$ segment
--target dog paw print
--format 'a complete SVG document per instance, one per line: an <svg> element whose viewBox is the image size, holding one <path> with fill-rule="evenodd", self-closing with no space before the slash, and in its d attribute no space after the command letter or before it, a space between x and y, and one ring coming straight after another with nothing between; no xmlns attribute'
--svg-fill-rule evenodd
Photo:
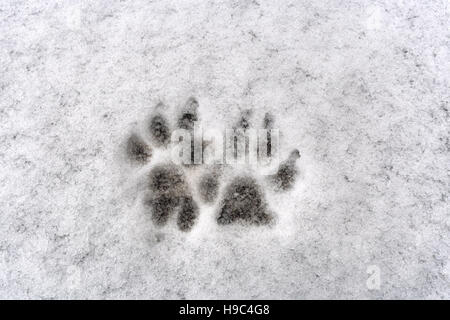
<svg viewBox="0 0 450 320"><path fill-rule="evenodd" d="M248 110L242 113L231 130L232 135L223 135L225 142L217 144L218 139L209 139L195 132L201 122L198 110L199 105L197 99L191 97L179 111L175 121L169 122L164 113L167 108L164 104L160 103L155 107L145 126L146 134L131 133L126 142L126 154L129 161L139 166L145 166L149 168L145 178L148 194L145 203L154 224L158 226L165 226L174 216L179 230L190 231L201 213L200 209L203 205L214 206L216 214L215 219L218 225L242 224L247 225L269 225L275 221L275 215L266 199L265 192L285 192L293 187L298 177L296 162L300 157L299 151L294 149L284 161L278 163L272 173L261 175L258 170L236 160L239 158L239 148L246 158L252 151L257 161L261 158L274 159L278 149L278 136L274 134L274 118L270 113L265 114L258 138L262 136L261 143L251 145L252 137L256 136L251 124L252 113ZM220 151L213 161L205 161L211 150ZM166 155L154 160L154 153ZM185 146L174 153L172 149L181 145ZM173 158L174 154L181 155L182 161Z"/></svg>

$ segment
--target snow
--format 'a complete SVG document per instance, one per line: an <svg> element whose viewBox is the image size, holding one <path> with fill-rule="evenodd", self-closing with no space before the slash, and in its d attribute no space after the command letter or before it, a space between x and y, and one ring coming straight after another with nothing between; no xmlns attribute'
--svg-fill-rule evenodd
<svg viewBox="0 0 450 320"><path fill-rule="evenodd" d="M449 100L450 55L449 30L450 7L448 1L318 1L190 0L168 1L29 1L3 0L0 5L0 167L0 298L69 298L250 299L361 298L365 299L420 298L449 298ZM277 194L264 185L267 200L278 219L274 227L218 226L215 220L216 206L201 204L201 216L190 233L179 232L173 222L162 228L155 227L142 204L148 170L165 155L160 153L145 167L131 166L123 157L123 143L133 129L143 133L143 124L159 100L168 105L167 116L173 124L177 111L191 95L199 99L202 122L214 128L231 128L242 110L253 109L256 126L266 111L274 114L281 132L280 143L284 157L295 147L303 155L297 164L301 173L293 190ZM380 290L370 290L366 284L373 266L380 268Z"/></svg>

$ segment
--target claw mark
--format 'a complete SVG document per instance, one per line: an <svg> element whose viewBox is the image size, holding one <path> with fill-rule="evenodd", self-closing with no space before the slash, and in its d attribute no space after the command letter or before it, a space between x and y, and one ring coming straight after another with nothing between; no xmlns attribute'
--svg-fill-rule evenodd
<svg viewBox="0 0 450 320"><path fill-rule="evenodd" d="M132 134L128 139L126 147L126 151L128 156L130 160L135 161L141 163L146 162L151 156L152 152L150 147L138 136L136 134Z"/></svg>
<svg viewBox="0 0 450 320"><path fill-rule="evenodd" d="M251 177L237 177L227 187L217 221L220 225L225 225L240 221L249 224L262 225L270 223L272 219L271 215L269 213L260 188L255 179Z"/></svg>
<svg viewBox="0 0 450 320"><path fill-rule="evenodd" d="M187 101L183 111L178 119L177 123L179 128L187 130L193 130L194 128L195 122L198 121L198 115L197 111L198 107L198 102L195 98L191 97Z"/></svg>
<svg viewBox="0 0 450 320"><path fill-rule="evenodd" d="M197 110L199 105L197 100L191 96L187 101L177 121L177 124L179 128L187 130L191 132L191 165L184 164L185 167L193 167L192 165L197 163L195 157L195 146L199 143L194 136L193 132L195 124L195 122L199 120L198 114ZM202 161L201 160L202 153L201 155L202 150L197 150L199 153L198 157L199 157L198 161Z"/></svg>
<svg viewBox="0 0 450 320"><path fill-rule="evenodd" d="M269 113L266 113L263 122L263 127L266 129L272 129L273 127L274 120L273 116Z"/></svg>
<svg viewBox="0 0 450 320"><path fill-rule="evenodd" d="M250 120L252 113L252 111L250 110L247 110L243 111L239 120L236 125L236 128L240 128L246 130L250 127Z"/></svg>

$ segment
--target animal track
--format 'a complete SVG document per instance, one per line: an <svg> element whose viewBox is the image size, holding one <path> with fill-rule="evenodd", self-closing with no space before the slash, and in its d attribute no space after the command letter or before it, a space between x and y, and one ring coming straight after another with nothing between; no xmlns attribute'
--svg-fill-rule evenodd
<svg viewBox="0 0 450 320"><path fill-rule="evenodd" d="M220 225L230 224L234 222L240 221L258 225L267 224L272 221L272 217L268 210L259 186L254 178L245 176L243 177L237 177L227 186L217 220Z"/></svg>
<svg viewBox="0 0 450 320"><path fill-rule="evenodd" d="M132 161L144 163L145 162L151 157L151 150L149 146L137 135L136 134L132 134L129 138L127 142L127 152L128 156Z"/></svg>
<svg viewBox="0 0 450 320"><path fill-rule="evenodd" d="M171 141L172 129L163 111L167 108L160 102L155 108L145 127L150 141L146 141L142 136L136 133L129 134L125 150L127 157L132 164L143 165L150 163L150 170L146 178L148 194L145 202L154 224L160 226L167 224L171 217L175 215L178 228L182 231L188 231L193 228L200 213L198 202L216 206L216 222L220 225L226 225L238 223L246 225L267 225L272 223L275 218L265 198L265 188L254 175L249 173L235 175L236 168L225 163L210 164L181 165L166 161L162 163L152 163L153 150L160 149L164 152L170 152L167 147ZM296 166L296 160L301 157L299 151L295 148L286 160L280 163L277 170L272 174L265 177L265 181L274 187L274 191L284 192L294 186L298 173ZM201 120L198 111L199 104L195 98L191 97L181 109L175 122L176 128L185 130L191 135L190 159L194 161L194 128L196 123ZM237 135L241 135L251 128L252 111L245 111L241 115L233 128ZM256 151L259 158L265 152L268 158L274 155L274 147L271 135L268 131L264 149L259 146ZM268 130L273 129L274 119L272 115L268 113L264 117L262 127ZM203 159L205 150L211 145L202 141L201 158ZM192 175L195 179L197 185L188 184L188 178ZM224 182L226 177L232 177L229 182ZM246 146L249 140L246 136Z"/></svg>

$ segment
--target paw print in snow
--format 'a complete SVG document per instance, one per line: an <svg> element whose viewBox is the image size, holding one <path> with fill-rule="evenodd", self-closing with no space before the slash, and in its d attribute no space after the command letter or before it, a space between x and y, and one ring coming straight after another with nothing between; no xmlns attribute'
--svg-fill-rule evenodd
<svg viewBox="0 0 450 320"><path fill-rule="evenodd" d="M216 207L216 220L219 225L227 225L237 223L248 225L268 225L274 222L274 215L265 198L265 189L259 181L264 178L277 191L282 192L292 188L298 175L296 162L300 157L299 151L294 149L286 160L278 164L271 174L256 178L254 170L247 170L245 174L241 174L238 148L248 159L251 152L257 160L261 158L273 159L278 150L278 136L273 134L274 118L268 113L264 116L263 124L262 139L258 136L256 145L250 143L255 140L255 131L251 132L251 111L243 112L233 128L225 137L225 144L216 144L218 139L208 140L194 132L201 120L198 113L198 101L191 97L180 111L175 123L176 127L173 131L163 112L167 108L161 103L157 105L146 126L148 133L148 140L135 133L130 134L126 143L126 153L129 161L139 165L150 163L150 169L146 180L150 196L145 200L154 224L163 227L175 213L178 228L182 231L188 231L193 228L200 212L197 200ZM184 151L175 153L184 157L185 162L165 160L161 163L152 164L153 151L157 148L166 153L173 153L173 148L184 143ZM220 151L214 162L206 161L210 150ZM225 177L232 179L226 182ZM194 197L196 191L199 197Z"/></svg>

